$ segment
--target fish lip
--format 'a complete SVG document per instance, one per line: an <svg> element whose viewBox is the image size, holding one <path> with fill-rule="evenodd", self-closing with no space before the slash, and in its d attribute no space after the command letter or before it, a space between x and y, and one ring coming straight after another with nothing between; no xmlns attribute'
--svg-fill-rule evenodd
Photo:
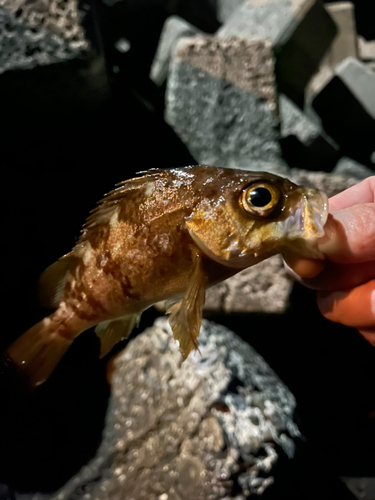
<svg viewBox="0 0 375 500"><path fill-rule="evenodd" d="M319 190L309 189L303 192L298 208L284 220L278 223L280 229L285 237L289 239L294 239L301 238L310 242L314 242L324 235L324 229L328 216L328 198L326 194Z"/></svg>

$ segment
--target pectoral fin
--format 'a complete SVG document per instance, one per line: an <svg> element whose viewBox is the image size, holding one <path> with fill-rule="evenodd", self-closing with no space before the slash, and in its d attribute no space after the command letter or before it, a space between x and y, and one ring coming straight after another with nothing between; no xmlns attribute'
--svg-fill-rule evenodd
<svg viewBox="0 0 375 500"><path fill-rule="evenodd" d="M182 300L171 306L167 312L175 340L179 341L181 353L184 361L193 349L197 349L198 345L197 339L200 331L202 316L202 310L205 299L205 295L206 275L203 269L201 256L197 255L195 258L194 266L186 292Z"/></svg>
<svg viewBox="0 0 375 500"><path fill-rule="evenodd" d="M95 334L99 337L101 344L100 358L104 357L113 347L118 342L127 338L132 331L135 325L138 325L141 316L140 312L136 314L126 315L112 320L104 321L98 324L95 329Z"/></svg>

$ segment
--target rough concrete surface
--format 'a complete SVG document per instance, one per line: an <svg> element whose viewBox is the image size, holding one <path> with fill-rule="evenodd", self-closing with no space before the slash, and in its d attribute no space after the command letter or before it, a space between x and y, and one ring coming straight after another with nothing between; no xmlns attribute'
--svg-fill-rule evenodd
<svg viewBox="0 0 375 500"><path fill-rule="evenodd" d="M292 418L295 402L294 397L260 355L228 329L204 320L199 339L200 353L195 353L183 363L166 318L158 318L154 325L136 338L115 358L111 380L112 390L102 442L95 457L59 491L51 495L16 495L16 500L143 500L200 500L228 499L244 500L251 492L260 494L273 482L272 471L281 449L291 458L294 453L294 438L300 434ZM232 494L234 483L236 494Z"/></svg>
<svg viewBox="0 0 375 500"><path fill-rule="evenodd" d="M191 37L199 33L198 29L183 19L177 16L171 16L164 23L157 49L151 68L150 74L150 78L159 86L163 84L167 78L171 55L179 39Z"/></svg>
<svg viewBox="0 0 375 500"><path fill-rule="evenodd" d="M89 43L85 36L83 28L80 23L81 19L77 0L70 0L63 2L56 0L38 0L34 1L20 0L0 0L0 73L13 69L29 69L39 65L45 65L75 58L89 48Z"/></svg>
<svg viewBox="0 0 375 500"><path fill-rule="evenodd" d="M324 8L322 3L314 0L261 0L248 0L240 6L217 32L218 37L240 36L249 39L256 37L270 40L277 54L277 64L278 82L280 89L299 105L303 102L304 87L315 71L322 57L332 41L336 32L336 26L331 18ZM315 30L318 24L320 30Z"/></svg>
<svg viewBox="0 0 375 500"><path fill-rule="evenodd" d="M321 119L325 130L342 148L346 155L366 164L370 162L370 157L374 150L375 124L375 74L363 63L352 57L348 57L337 66L333 77L312 101L312 106Z"/></svg>
<svg viewBox="0 0 375 500"><path fill-rule="evenodd" d="M336 3L326 4L325 7L337 26L337 34L329 48L320 63L318 69L311 79L306 87L305 95L307 100L312 99L327 83L333 75L336 66L348 57L358 57L358 47L357 36L354 13L354 4L351 2L338 2Z"/></svg>
<svg viewBox="0 0 375 500"><path fill-rule="evenodd" d="M250 160L279 161L278 127L277 106L274 70L274 58L270 42L262 40L248 40L236 37L226 40L208 36L197 36L193 38L179 40L171 64L166 97L166 121L172 126L198 162L235 168L246 168Z"/></svg>

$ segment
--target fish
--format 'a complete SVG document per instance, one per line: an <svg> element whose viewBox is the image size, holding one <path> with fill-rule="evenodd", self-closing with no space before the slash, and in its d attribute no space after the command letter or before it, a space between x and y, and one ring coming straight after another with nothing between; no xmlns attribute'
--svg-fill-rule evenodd
<svg viewBox="0 0 375 500"><path fill-rule="evenodd" d="M328 198L323 192L294 184L289 180L270 173L231 169L204 165L167 169L151 169L121 183L104 197L90 214L73 249L46 269L40 279L41 301L54 312L33 326L10 345L6 352L8 358L26 374L31 385L35 387L46 381L76 337L93 326L100 341L100 357L107 355L116 343L126 338L139 323L142 312L159 302L167 301L169 322L183 360L197 347L206 289L275 254L291 252L318 259L324 258L315 243L323 234L328 212Z"/></svg>

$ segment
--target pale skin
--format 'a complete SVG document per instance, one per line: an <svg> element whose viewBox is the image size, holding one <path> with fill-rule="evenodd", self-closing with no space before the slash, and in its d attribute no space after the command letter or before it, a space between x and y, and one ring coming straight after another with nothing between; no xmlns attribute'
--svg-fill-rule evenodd
<svg viewBox="0 0 375 500"><path fill-rule="evenodd" d="M322 261L303 258L296 255L286 255L285 259L290 272L295 279L307 286L317 290L317 301L320 312L329 320L357 329L362 336L375 347L375 175L333 197L329 201L330 214L326 226L326 234L318 242L318 246L327 259Z"/></svg>

